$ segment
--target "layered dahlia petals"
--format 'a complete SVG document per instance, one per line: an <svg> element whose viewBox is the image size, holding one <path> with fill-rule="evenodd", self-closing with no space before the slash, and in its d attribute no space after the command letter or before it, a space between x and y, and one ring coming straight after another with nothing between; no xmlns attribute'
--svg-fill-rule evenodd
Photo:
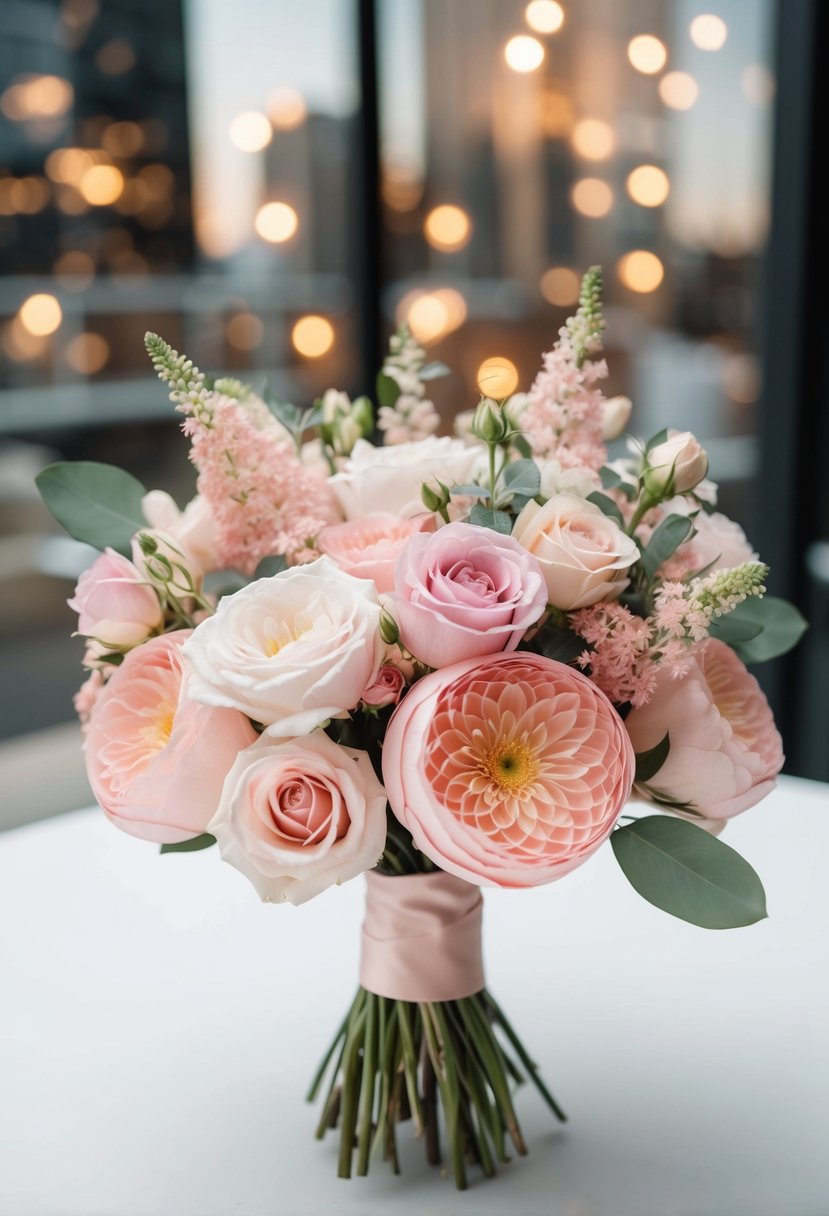
<svg viewBox="0 0 829 1216"><path fill-rule="evenodd" d="M466 661L436 672L417 683L395 712L387 731L383 755L384 780L392 810L412 834L415 844L442 868L468 881L483 885L526 886L552 881L584 861L609 833L630 791L633 778L633 752L619 716L604 696L587 678L570 668L535 654L513 653Z"/></svg>
<svg viewBox="0 0 829 1216"><path fill-rule="evenodd" d="M676 681L664 672L658 674L652 700L630 714L625 724L637 753L651 749L668 733L671 746L666 760L642 793L686 805L708 820L725 820L760 802L773 788L783 761L782 744L768 704L757 682L727 645L711 638L690 657L687 674Z"/></svg>

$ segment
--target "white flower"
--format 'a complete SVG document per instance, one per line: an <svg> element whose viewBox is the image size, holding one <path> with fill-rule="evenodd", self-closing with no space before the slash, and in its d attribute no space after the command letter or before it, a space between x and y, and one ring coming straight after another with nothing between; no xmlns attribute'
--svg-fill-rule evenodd
<svg viewBox="0 0 829 1216"><path fill-rule="evenodd" d="M708 470L708 456L692 432L668 430L666 439L651 449L647 455L643 478L647 491L655 496L666 497L689 492L705 478Z"/></svg>
<svg viewBox="0 0 829 1216"><path fill-rule="evenodd" d="M549 499L560 493L568 493L585 499L596 490L597 480L594 472L579 467L563 469L557 460L535 459L540 471L540 492L543 497Z"/></svg>
<svg viewBox="0 0 829 1216"><path fill-rule="evenodd" d="M264 737L240 752L224 783L220 804L207 829L217 838L222 858L246 875L264 901L289 901L298 905L333 885L340 884L374 867L384 851L387 827L385 790L376 776L368 753L338 745L320 732L276 743Z"/></svg>
<svg viewBox="0 0 829 1216"><path fill-rule="evenodd" d="M627 426L632 410L632 400L626 396L617 396L606 400L603 404L602 427L602 436L604 440L611 441L621 436Z"/></svg>
<svg viewBox="0 0 829 1216"><path fill-rule="evenodd" d="M359 440L343 470L330 478L330 483L348 520L378 512L408 517L424 511L420 490L423 483L437 478L449 486L467 483L471 478L479 456L479 449L467 447L461 440L431 436L416 442L402 443L387 447L376 447L364 440Z"/></svg>
<svg viewBox="0 0 829 1216"><path fill-rule="evenodd" d="M216 614L199 624L183 650L193 672L188 687L188 696L206 704L236 708L267 727L269 736L284 737L307 734L325 720L355 707L383 661L384 649L379 632L380 606L373 583L345 574L326 556L310 563L255 582L220 601Z"/></svg>

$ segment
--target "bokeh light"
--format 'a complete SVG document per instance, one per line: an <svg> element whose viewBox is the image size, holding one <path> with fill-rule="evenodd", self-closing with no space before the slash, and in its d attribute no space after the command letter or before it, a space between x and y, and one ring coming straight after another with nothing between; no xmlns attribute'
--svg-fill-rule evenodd
<svg viewBox="0 0 829 1216"><path fill-rule="evenodd" d="M573 129L572 140L574 149L582 158L592 160L603 160L611 155L615 146L615 136L611 124L599 119L587 118L579 121Z"/></svg>
<svg viewBox="0 0 829 1216"><path fill-rule="evenodd" d="M54 75L28 75L16 77L7 87L0 98L0 110L12 121L26 121L58 117L70 109L74 101L74 88L67 79Z"/></svg>
<svg viewBox="0 0 829 1216"><path fill-rule="evenodd" d="M279 130L292 130L300 126L307 116L307 106L304 98L298 90L290 87L279 87L270 93L267 100L267 113L273 127Z"/></svg>
<svg viewBox="0 0 829 1216"><path fill-rule="evenodd" d="M508 40L504 49L504 55L507 65L515 72L524 74L532 72L539 68L545 59L545 51L543 46L536 38L526 35L518 35Z"/></svg>
<svg viewBox="0 0 829 1216"><path fill-rule="evenodd" d="M90 285L94 278L95 272L95 263L93 258L86 252L82 250L69 250L58 257L53 266L53 272L61 287L69 291L83 291Z"/></svg>
<svg viewBox="0 0 829 1216"><path fill-rule="evenodd" d="M501 356L493 356L486 359L480 364L476 376L477 387L483 395L498 400L502 400L511 395L516 389L518 385L518 371L514 363L508 358Z"/></svg>
<svg viewBox="0 0 829 1216"><path fill-rule="evenodd" d="M662 205L666 200L670 191L670 181L667 174L658 166L647 164L636 167L628 176L626 184L628 193L635 202L646 207L656 207Z"/></svg>
<svg viewBox="0 0 829 1216"><path fill-rule="evenodd" d="M250 153L261 151L271 142L273 132L270 121L266 115L257 111L243 111L235 116L231 122L228 131L230 140L237 149Z"/></svg>
<svg viewBox="0 0 829 1216"><path fill-rule="evenodd" d="M571 200L574 207L580 214L592 218L600 218L608 214L612 208L614 199L613 192L610 186L605 181L595 178L584 178L575 183L571 192Z"/></svg>
<svg viewBox="0 0 829 1216"><path fill-rule="evenodd" d="M664 267L660 259L650 251L642 250L635 250L626 254L620 259L617 267L620 280L628 289L641 294L647 294L656 290L664 279Z"/></svg>
<svg viewBox="0 0 829 1216"><path fill-rule="evenodd" d="M436 207L429 212L424 223L424 231L427 241L436 249L447 252L454 252L464 247L469 241L471 234L471 221L466 211L456 205L444 204Z"/></svg>
<svg viewBox="0 0 829 1216"><path fill-rule="evenodd" d="M299 354L307 358L319 358L330 351L334 343L335 336L333 326L324 316L309 314L298 319L292 329L292 342L294 347Z"/></svg>
<svg viewBox="0 0 829 1216"><path fill-rule="evenodd" d="M36 337L42 337L50 335L57 331L62 321L62 310L59 302L56 297L48 293L35 293L27 298L21 305L18 314L21 325L30 334Z"/></svg>
<svg viewBox="0 0 829 1216"><path fill-rule="evenodd" d="M719 51L727 40L728 31L726 23L722 18L714 14L700 14L692 20L689 31L691 39L698 48L705 51Z"/></svg>
<svg viewBox="0 0 829 1216"><path fill-rule="evenodd" d="M103 164L93 165L84 172L79 184L80 193L89 204L96 206L112 205L122 194L124 187L124 177L120 170L114 166Z"/></svg>
<svg viewBox="0 0 829 1216"><path fill-rule="evenodd" d="M561 29L565 19L565 13L562 5L555 0L531 0L525 10L525 18L530 28L539 33L552 34Z"/></svg>
<svg viewBox="0 0 829 1216"><path fill-rule="evenodd" d="M746 66L741 73L741 86L744 94L750 103L758 107L764 107L769 105L773 99L775 92L775 79L769 68L759 63L753 63Z"/></svg>
<svg viewBox="0 0 829 1216"><path fill-rule="evenodd" d="M641 34L631 39L628 45L628 59L632 66L641 73L650 75L660 72L667 61L667 50L663 42L655 36L647 34Z"/></svg>
<svg viewBox="0 0 829 1216"><path fill-rule="evenodd" d="M558 307L568 307L578 301L580 289L580 278L577 272L569 267L555 266L545 271L540 280L540 289L543 296L548 302Z"/></svg>
<svg viewBox="0 0 829 1216"><path fill-rule="evenodd" d="M261 238L271 243L282 243L290 239L296 232L298 228L298 215L292 206L280 201L276 201L265 204L259 208L255 218L255 230Z"/></svg>
<svg viewBox="0 0 829 1216"><path fill-rule="evenodd" d="M225 333L227 342L236 349L243 351L252 351L260 346L264 336L264 328L261 320L249 311L241 311L232 316L227 322Z"/></svg>
<svg viewBox="0 0 829 1216"><path fill-rule="evenodd" d="M131 157L140 152L144 146L145 140L144 132L138 123L130 121L110 123L104 130L101 137L101 142L104 149L113 156L122 157Z"/></svg>
<svg viewBox="0 0 829 1216"><path fill-rule="evenodd" d="M693 76L683 71L673 71L666 74L659 82L659 93L664 104L670 108L677 110L689 110L695 103L699 94L699 87Z"/></svg>
<svg viewBox="0 0 829 1216"><path fill-rule="evenodd" d="M110 354L110 345L102 335L92 332L84 332L73 337L67 345L65 352L65 357L68 364L73 370L82 375L94 375L101 371L107 364Z"/></svg>
<svg viewBox="0 0 829 1216"><path fill-rule="evenodd" d="M137 60L135 51L131 43L125 38L114 38L102 46L98 51L95 57L96 65L103 74L115 77L126 74L135 67Z"/></svg>

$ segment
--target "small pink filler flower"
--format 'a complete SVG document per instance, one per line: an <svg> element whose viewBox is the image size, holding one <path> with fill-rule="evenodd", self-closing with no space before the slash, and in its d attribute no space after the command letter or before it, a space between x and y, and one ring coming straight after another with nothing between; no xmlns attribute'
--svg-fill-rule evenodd
<svg viewBox="0 0 829 1216"><path fill-rule="evenodd" d="M555 880L585 861L609 834L631 790L634 772L633 750L621 719L603 693L577 670L542 656L521 652L470 660L437 671L419 681L398 707L388 727L383 752L384 782L393 813L412 834L416 846L446 871L474 884L513 887L533 886Z"/></svg>

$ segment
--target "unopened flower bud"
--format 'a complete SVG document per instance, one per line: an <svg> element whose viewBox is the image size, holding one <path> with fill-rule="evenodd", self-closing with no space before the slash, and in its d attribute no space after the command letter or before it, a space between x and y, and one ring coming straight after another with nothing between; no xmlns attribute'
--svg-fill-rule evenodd
<svg viewBox="0 0 829 1216"><path fill-rule="evenodd" d="M473 434L487 444L501 443L508 436L510 429L510 423L502 407L495 400L488 398L483 398L475 411L471 427Z"/></svg>
<svg viewBox="0 0 829 1216"><path fill-rule="evenodd" d="M602 436L604 440L611 441L621 436L627 426L632 410L632 400L625 396L616 396L605 401L603 405L602 426Z"/></svg>
<svg viewBox="0 0 829 1216"><path fill-rule="evenodd" d="M670 430L663 442L650 449L646 457L646 466L641 475L646 491L654 501L660 501L673 495L687 493L706 477L709 457L692 433Z"/></svg>
<svg viewBox="0 0 829 1216"><path fill-rule="evenodd" d="M399 630L397 624L386 608L384 607L381 611L379 626L380 635L383 642L387 645L394 645L398 642L399 636Z"/></svg>

